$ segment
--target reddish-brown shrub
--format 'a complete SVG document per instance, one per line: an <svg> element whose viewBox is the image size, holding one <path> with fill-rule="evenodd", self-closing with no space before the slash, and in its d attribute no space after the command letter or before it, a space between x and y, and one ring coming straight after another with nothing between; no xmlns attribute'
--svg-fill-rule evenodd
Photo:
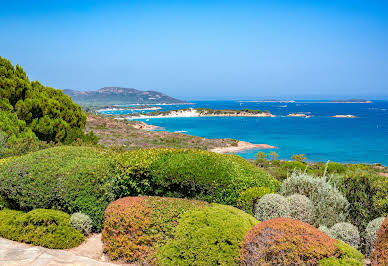
<svg viewBox="0 0 388 266"><path fill-rule="evenodd" d="M155 255L158 248L172 238L175 227L180 216L188 210L208 205L206 202L191 200L171 198L151 197L144 196L142 197L128 197L117 200L109 205L105 212L104 228L102 232L102 239L104 246L104 251L114 260L121 260L127 262L138 262L144 264L155 262Z"/></svg>
<svg viewBox="0 0 388 266"><path fill-rule="evenodd" d="M258 224L254 227L245 235L241 253L242 265L316 265L321 259L335 256L337 249L336 245L336 240L328 236L309 224L288 218L275 218Z"/></svg>
<svg viewBox="0 0 388 266"><path fill-rule="evenodd" d="M377 232L377 238L374 247L374 249L371 255L371 264L374 265L388 265L388 215L384 220L382 224L379 228Z"/></svg>

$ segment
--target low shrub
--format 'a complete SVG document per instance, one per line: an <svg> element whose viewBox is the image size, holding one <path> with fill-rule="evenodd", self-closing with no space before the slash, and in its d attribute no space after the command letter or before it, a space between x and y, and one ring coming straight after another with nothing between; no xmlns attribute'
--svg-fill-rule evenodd
<svg viewBox="0 0 388 266"><path fill-rule="evenodd" d="M85 238L81 233L71 226L70 221L70 215L60 211L54 210L36 209L27 213L13 210L4 210L0 211L0 236L9 239L16 241L54 249L66 249L75 247L81 244Z"/></svg>
<svg viewBox="0 0 388 266"><path fill-rule="evenodd" d="M346 211L349 204L345 197L333 186L327 181L325 177L315 177L305 173L293 172L291 176L286 179L282 184L280 191L282 195L287 196L294 194L300 194L304 195L310 199L314 206L313 219L315 225L322 225L331 226L336 223L345 221L347 212Z"/></svg>
<svg viewBox="0 0 388 266"><path fill-rule="evenodd" d="M107 151L89 147L62 146L39 151L18 157L9 158L4 164L0 165L0 195L17 209L28 211L35 208L56 209L64 211L69 213L82 212L90 216L93 222L93 229L98 231L101 227L103 212L108 203L114 199L112 181L114 174L114 167L113 162Z"/></svg>
<svg viewBox="0 0 388 266"><path fill-rule="evenodd" d="M117 166L119 173L115 181L118 196L135 195L143 194L161 196L184 198L189 198L231 205L236 205L241 192L251 187L257 187L264 186L276 191L279 186L279 182L262 170L246 160L238 156L217 154L212 152L196 150L168 149L149 149L143 150L129 151L119 156L117 160Z"/></svg>
<svg viewBox="0 0 388 266"><path fill-rule="evenodd" d="M289 204L286 198L278 194L265 194L257 203L255 209L255 217L260 221L264 221L279 217L288 217L290 208Z"/></svg>
<svg viewBox="0 0 388 266"><path fill-rule="evenodd" d="M373 251L371 255L371 261L372 265L388 265L388 216L387 216L380 227L377 232L377 236Z"/></svg>
<svg viewBox="0 0 388 266"><path fill-rule="evenodd" d="M111 259L145 264L150 263L154 263L156 259L156 253L159 247L167 243L174 235L175 228L179 219L185 212L195 208L205 207L208 203L194 200L167 198L141 196L143 197L128 197L117 200L109 204L105 212L104 227L102 234L102 239L104 246L104 251L109 255Z"/></svg>
<svg viewBox="0 0 388 266"><path fill-rule="evenodd" d="M167 242L167 244L159 249L158 256L158 262L162 265L239 265L239 254L243 238L246 232L258 222L254 217L247 214L242 211L230 206L211 204L213 205L199 209L190 210L184 214L177 225L174 238Z"/></svg>
<svg viewBox="0 0 388 266"><path fill-rule="evenodd" d="M366 245L366 250L368 254L371 252L373 247L376 240L377 234L377 230L379 229L383 222L385 218L386 217L380 217L378 218L377 218L368 223L368 224L365 231Z"/></svg>
<svg viewBox="0 0 388 266"><path fill-rule="evenodd" d="M347 244L355 248L359 248L360 242L360 237L358 229L353 225L349 223L343 222L342 223L338 223L334 225L327 231L329 236L342 241Z"/></svg>
<svg viewBox="0 0 388 266"><path fill-rule="evenodd" d="M312 224L313 222L313 214L314 206L311 201L310 199L303 195L299 194L294 194L288 197L287 196L287 200L289 208L289 217L306 223Z"/></svg>
<svg viewBox="0 0 388 266"><path fill-rule="evenodd" d="M70 221L71 225L86 236L90 234L92 230L92 221L88 215L79 212L71 215Z"/></svg>
<svg viewBox="0 0 388 266"><path fill-rule="evenodd" d="M254 215L255 211L255 207L257 202L260 198L266 194L272 193L273 192L270 188L266 187L253 187L245 190L241 192L237 202L237 206L241 209L248 213L252 215Z"/></svg>
<svg viewBox="0 0 388 266"><path fill-rule="evenodd" d="M258 224L254 227L245 235L241 252L242 265L316 265L323 260L329 258L337 258L341 259L347 257L356 260L363 260L363 256L351 247L326 235L314 227L306 223L288 218L275 218Z"/></svg>

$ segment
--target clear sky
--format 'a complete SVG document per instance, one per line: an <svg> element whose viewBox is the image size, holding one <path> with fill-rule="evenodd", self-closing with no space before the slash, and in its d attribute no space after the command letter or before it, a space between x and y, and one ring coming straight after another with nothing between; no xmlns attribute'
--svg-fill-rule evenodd
<svg viewBox="0 0 388 266"><path fill-rule="evenodd" d="M324 96L345 97L388 98L388 0L354 0L258 1L203 1L199 0L165 1L131 0L125 1L76 1L0 0L0 55L23 67L31 79L56 88L67 89L94 90L106 86L119 86L162 91L172 96L190 100L201 99L249 99L293 96L304 99Z"/></svg>

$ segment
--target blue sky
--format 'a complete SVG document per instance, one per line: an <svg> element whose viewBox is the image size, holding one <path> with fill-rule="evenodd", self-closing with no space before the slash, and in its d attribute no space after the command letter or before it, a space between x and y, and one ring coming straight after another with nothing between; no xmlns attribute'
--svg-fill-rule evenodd
<svg viewBox="0 0 388 266"><path fill-rule="evenodd" d="M301 1L200 1L149 1L145 0L121 1L0 1L0 55L23 67L31 79L56 88L67 89L94 90L106 86L120 86L162 91L170 95L184 99L253 99L271 97L321 98L346 97L388 98L388 1L327 0Z"/></svg>

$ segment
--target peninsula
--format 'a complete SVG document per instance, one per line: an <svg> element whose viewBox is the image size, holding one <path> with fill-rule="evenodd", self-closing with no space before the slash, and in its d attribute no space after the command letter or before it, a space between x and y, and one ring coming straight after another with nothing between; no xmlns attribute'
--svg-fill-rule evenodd
<svg viewBox="0 0 388 266"><path fill-rule="evenodd" d="M135 113L127 115L126 118L130 119L137 118L142 118L140 119L149 118L164 118L187 117L273 117L275 116L268 111L254 110L247 109L239 110L219 110L207 108L186 108L186 109L163 111L163 112L159 111L144 113Z"/></svg>

